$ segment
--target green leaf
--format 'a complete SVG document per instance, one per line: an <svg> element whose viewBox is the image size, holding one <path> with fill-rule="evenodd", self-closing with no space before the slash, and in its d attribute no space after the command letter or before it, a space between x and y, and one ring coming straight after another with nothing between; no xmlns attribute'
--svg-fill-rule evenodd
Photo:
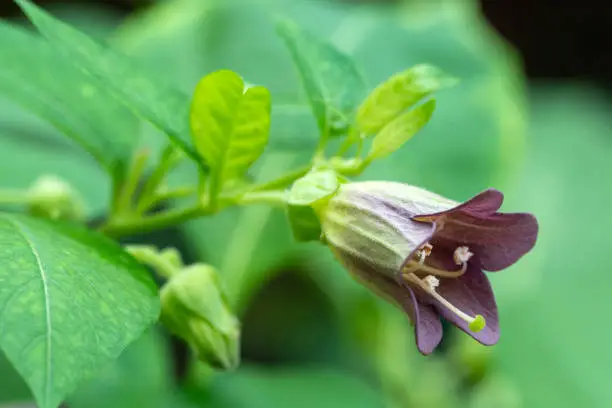
<svg viewBox="0 0 612 408"><path fill-rule="evenodd" d="M145 269L112 241L70 224L57 223L16 215L0 214L0 303L2 307L0 318L0 346L8 358L29 385L39 405L44 408L56 407L80 382L94 374L110 361L116 358L127 345L141 335L145 328L158 319L159 303L156 287Z"/></svg>
<svg viewBox="0 0 612 408"><path fill-rule="evenodd" d="M0 92L47 121L85 149L112 174L121 174L130 158L137 140L138 121L131 112L87 76L74 67L44 40L19 27L0 21L0 52L3 56L3 62L0 66Z"/></svg>
<svg viewBox="0 0 612 408"><path fill-rule="evenodd" d="M224 182L240 178L259 157L267 144L270 126L270 112L271 108L270 95L266 88L259 86L250 87L244 92L244 82L238 74L228 70L221 70L205 76L196 87L191 109L191 126L196 148L214 171L212 183L213 195L220 191Z"/></svg>
<svg viewBox="0 0 612 408"><path fill-rule="evenodd" d="M367 134L374 134L378 132L403 111L428 96L441 89L454 85L457 81L434 66L423 64L413 67L403 72L396 74L378 86L366 99L359 108L356 119L358 129Z"/></svg>
<svg viewBox="0 0 612 408"><path fill-rule="evenodd" d="M363 78L350 57L344 54L330 44L319 39L300 29L294 24L290 22L283 22L278 25L278 32L283 39L295 63L302 79L313 113L317 120L322 135L339 136L345 134L353 119L355 109L366 93L366 88Z"/></svg>
<svg viewBox="0 0 612 408"><path fill-rule="evenodd" d="M384 127L374 138L366 160L373 160L382 158L389 155L397 150L423 128L429 121L435 109L436 103L435 99L433 99L403 114L396 118Z"/></svg>
<svg viewBox="0 0 612 408"><path fill-rule="evenodd" d="M76 65L101 87L107 90L137 114L150 122L166 134L195 161L199 159L190 142L188 115L189 99L187 95L152 75L144 68L139 67L127 57L110 48L100 44L81 32L55 18L42 9L27 0L16 0L38 30L62 51L62 56Z"/></svg>

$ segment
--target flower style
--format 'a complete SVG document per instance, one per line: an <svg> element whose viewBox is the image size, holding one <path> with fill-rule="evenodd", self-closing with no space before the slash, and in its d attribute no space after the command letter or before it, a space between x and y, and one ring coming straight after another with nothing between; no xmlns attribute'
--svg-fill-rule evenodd
<svg viewBox="0 0 612 408"><path fill-rule="evenodd" d="M490 284L483 271L499 271L512 265L534 247L538 231L538 225L534 215L523 213L498 213L503 200L502 193L491 188L461 204L417 187L391 182L362 182L342 185L334 196L318 209L324 239L337 257L356 279L386 299L402 307L415 325L416 342L420 353L427 354L432 353L442 339L441 316L485 345L494 345L499 339L499 327L497 307Z"/></svg>

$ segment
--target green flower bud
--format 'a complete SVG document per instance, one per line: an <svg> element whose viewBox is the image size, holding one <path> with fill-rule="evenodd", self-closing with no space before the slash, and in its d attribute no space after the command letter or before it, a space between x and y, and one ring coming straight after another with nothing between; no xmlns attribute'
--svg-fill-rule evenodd
<svg viewBox="0 0 612 408"><path fill-rule="evenodd" d="M161 297L162 307L161 320L169 330L186 341L190 345L197 355L198 359L220 369L234 369L239 363L240 328L239 322L230 309L228 301L221 289L218 275L215 269L206 265L196 264L184 269L172 277L161 290Z"/></svg>
<svg viewBox="0 0 612 408"><path fill-rule="evenodd" d="M84 218L84 207L81 199L68 183L57 177L52 175L46 175L39 178L28 191L28 202L29 212L34 215L41 216L53 219L78 220Z"/></svg>

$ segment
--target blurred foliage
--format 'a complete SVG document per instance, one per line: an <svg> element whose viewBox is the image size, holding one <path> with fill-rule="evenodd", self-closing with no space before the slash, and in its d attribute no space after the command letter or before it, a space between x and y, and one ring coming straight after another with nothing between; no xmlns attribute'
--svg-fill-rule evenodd
<svg viewBox="0 0 612 408"><path fill-rule="evenodd" d="M595 90L579 85L534 86L527 94L517 57L478 14L475 1L414 0L395 5L350 5L333 1L265 0L236 1L204 0L163 1L128 18L115 31L116 17L82 5L63 7L62 17L99 36L109 34L114 47L144 62L154 72L191 94L199 78L216 69L233 69L249 82L270 88L273 106L271 145L250 176L266 180L306 160L316 143L317 127L291 58L275 31L276 17L289 17L306 30L328 39L357 60L370 89L394 73L419 63L432 63L462 80L459 86L441 92L431 124L399 152L372 166L363 177L408 182L462 200L491 185L506 191L505 211L534 211L541 224L541 236L534 252L513 268L492 278L501 310L502 342L492 350L452 335L439 353L425 359L415 351L410 325L400 312L358 287L318 244L295 244L283 214L268 207L232 209L213 218L189 223L182 231L194 254L221 269L232 300L243 314L245 365L233 373L218 375L192 369L185 388L171 379L166 337L151 334L129 348L113 366L75 394L69 406L135 406L286 407L468 407L608 407L612 402L612 390L607 384L611 355L598 348L612 341L612 327L596 314L612 307L606 288L612 283L607 230L612 224L608 209L612 194L605 177L612 171L611 103ZM43 173L56 173L72 183L84 197L91 215L102 214L110 186L92 160L42 122L5 101L0 101L0 183L5 186L27 186ZM6 362L0 362L0 401L27 400L27 391ZM158 150L161 138L150 125L142 126L142 144ZM187 165L172 178L176 184L195 173Z"/></svg>

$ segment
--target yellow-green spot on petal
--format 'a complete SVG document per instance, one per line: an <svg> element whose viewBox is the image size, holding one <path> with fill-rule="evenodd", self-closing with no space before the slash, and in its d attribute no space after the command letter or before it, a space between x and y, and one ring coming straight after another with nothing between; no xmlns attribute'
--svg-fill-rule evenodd
<svg viewBox="0 0 612 408"><path fill-rule="evenodd" d="M469 327L470 331L475 332L479 332L484 329L485 325L486 327L486 322L483 316L481 315L476 315L473 320L469 325Z"/></svg>

